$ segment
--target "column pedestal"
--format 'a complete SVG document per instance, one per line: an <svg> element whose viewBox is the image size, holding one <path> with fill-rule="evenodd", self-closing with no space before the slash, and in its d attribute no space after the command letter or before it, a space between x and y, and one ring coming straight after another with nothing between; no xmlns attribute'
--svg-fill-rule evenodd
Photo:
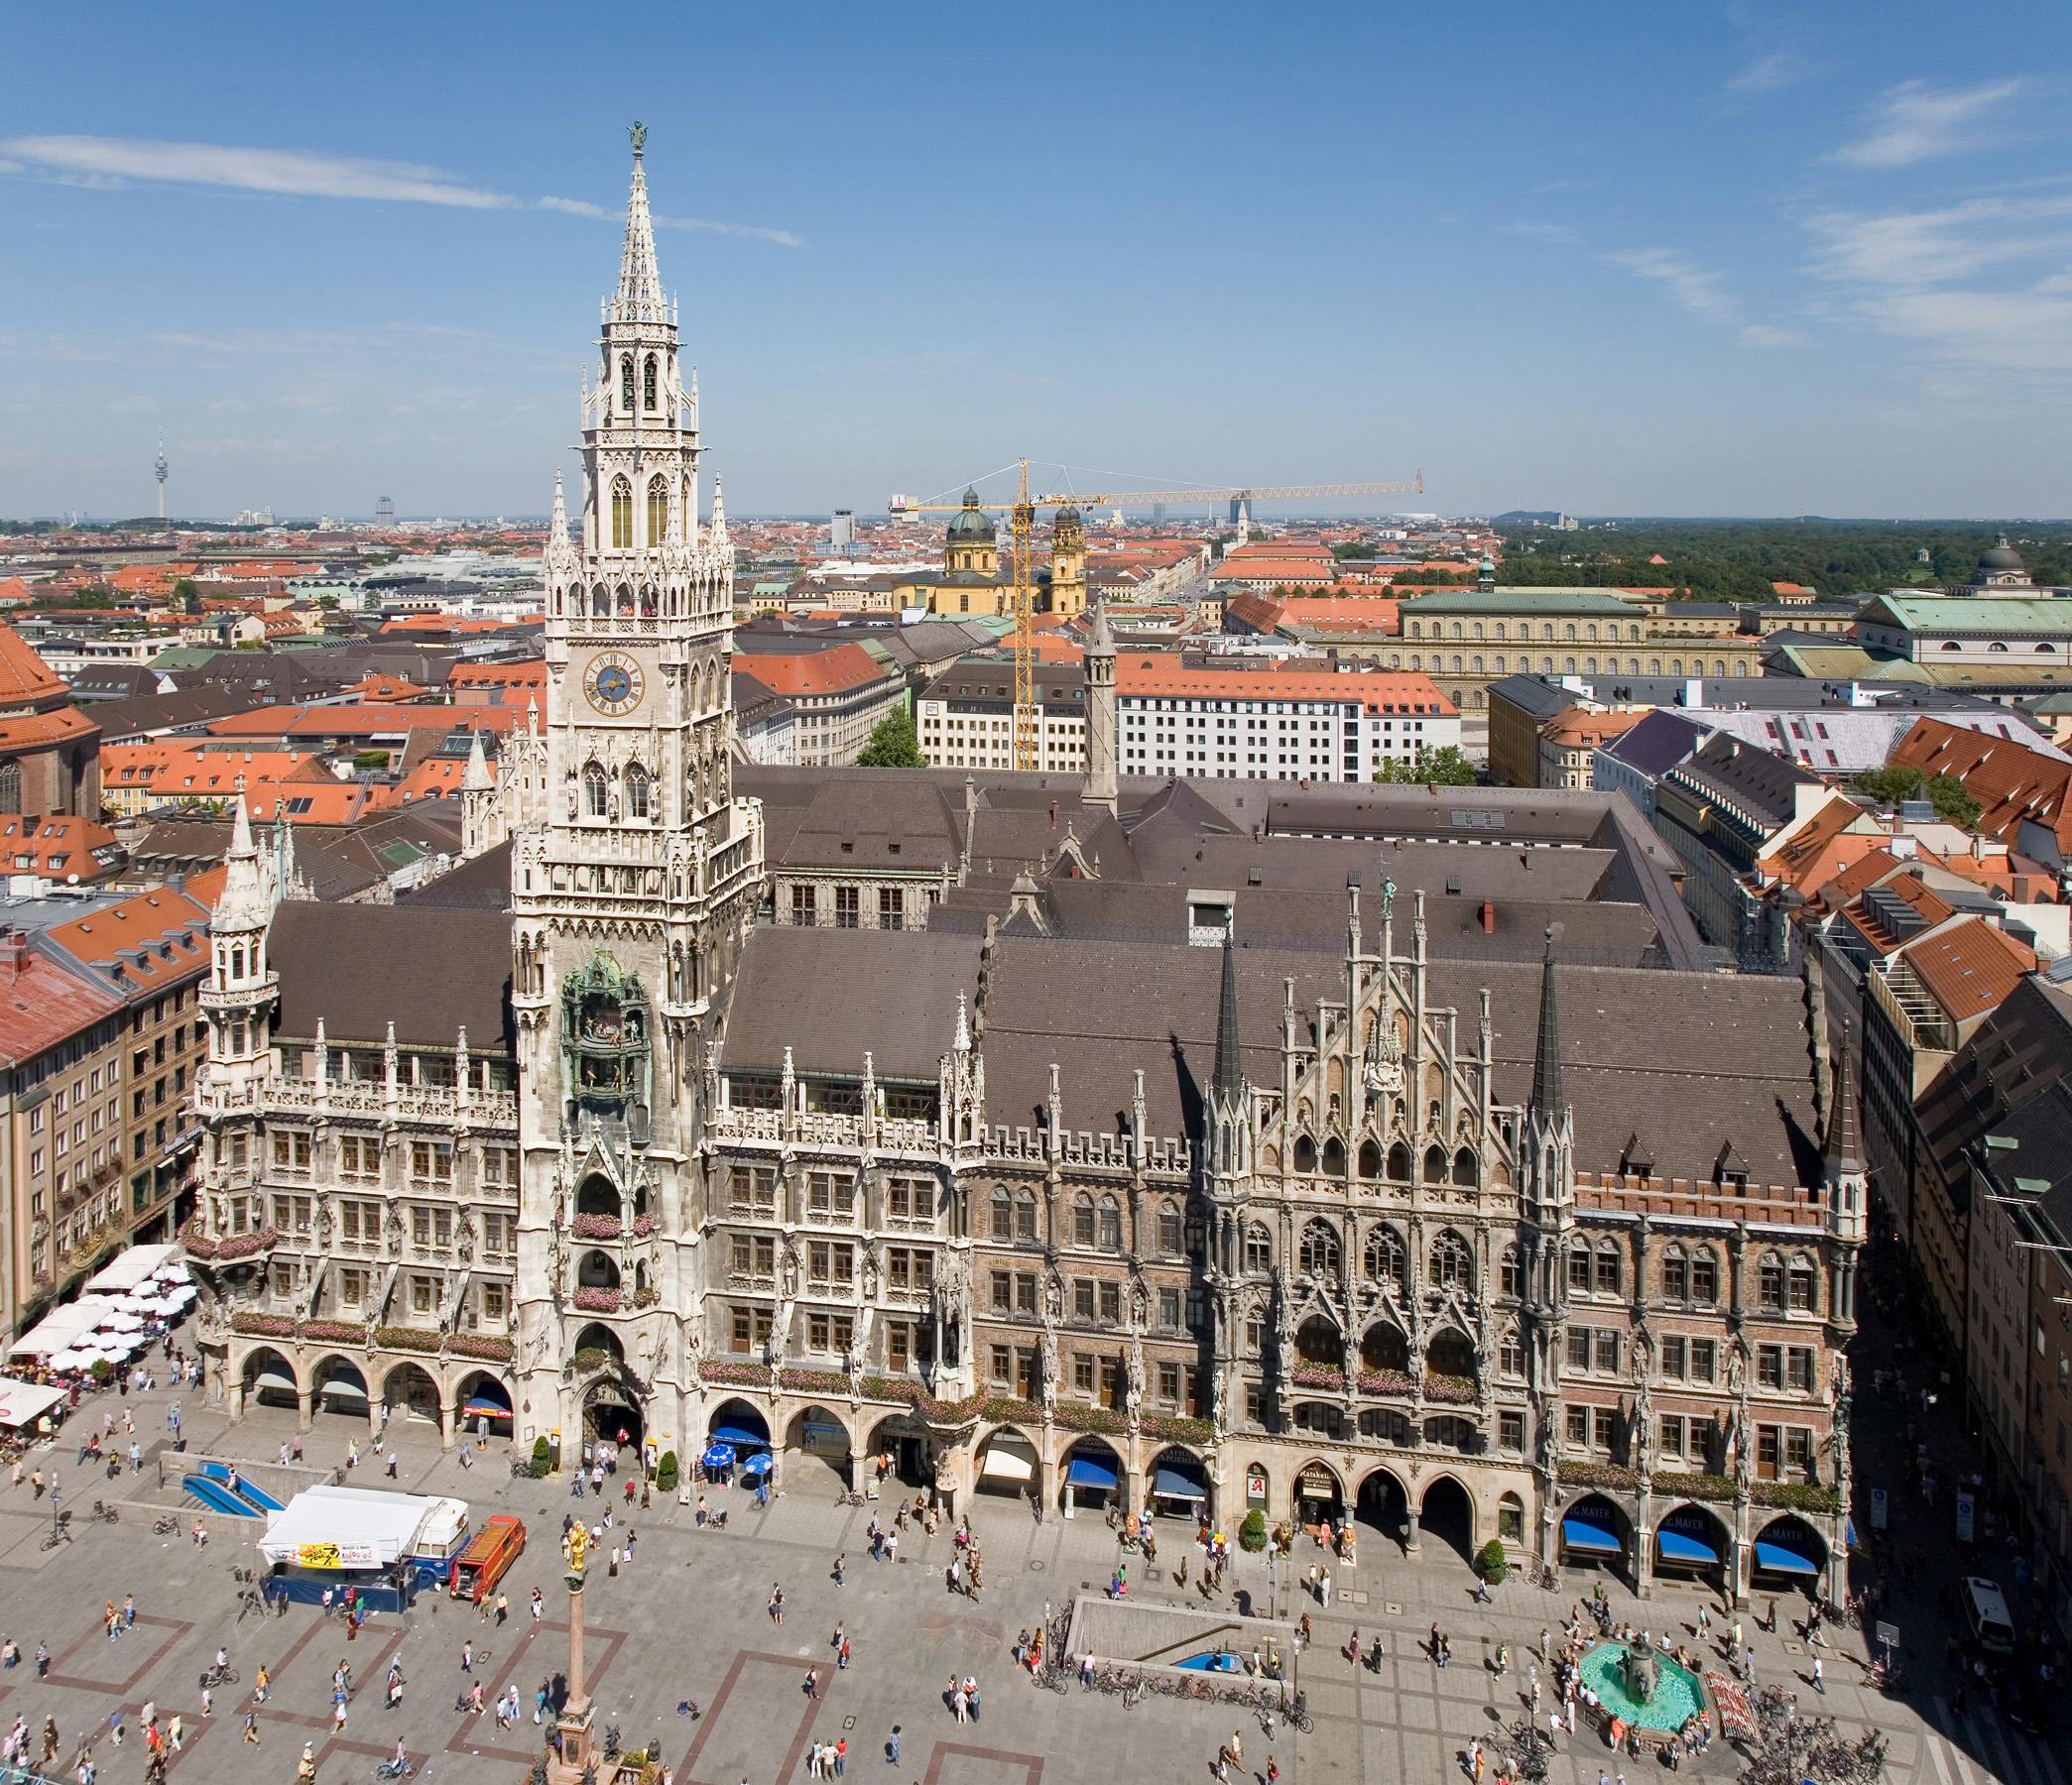
<svg viewBox="0 0 2072 1785"><path fill-rule="evenodd" d="M1406 1522L1404 1541L1405 1554L1413 1556L1419 1553L1421 1546L1418 1508L1406 1502L1405 1516Z"/></svg>

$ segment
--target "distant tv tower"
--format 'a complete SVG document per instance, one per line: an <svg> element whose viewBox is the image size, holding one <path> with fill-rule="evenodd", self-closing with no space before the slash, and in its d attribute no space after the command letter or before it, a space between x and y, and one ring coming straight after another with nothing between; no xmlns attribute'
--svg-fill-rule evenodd
<svg viewBox="0 0 2072 1785"><path fill-rule="evenodd" d="M155 468L156 477L159 488L158 497L158 517L163 523L166 519L165 488L169 470L163 446L163 433L161 429Z"/></svg>

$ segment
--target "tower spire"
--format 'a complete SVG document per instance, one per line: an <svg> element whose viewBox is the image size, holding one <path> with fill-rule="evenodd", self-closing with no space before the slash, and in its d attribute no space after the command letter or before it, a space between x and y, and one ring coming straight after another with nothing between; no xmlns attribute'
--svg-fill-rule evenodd
<svg viewBox="0 0 2072 1785"><path fill-rule="evenodd" d="M1234 960L1234 923L1226 931L1221 964L1221 985L1214 1077L1214 1088L1218 1101L1228 1105L1241 1095L1243 1074L1240 1048L1237 990Z"/></svg>
<svg viewBox="0 0 2072 1785"><path fill-rule="evenodd" d="M1828 1118L1826 1154L1828 1176L1831 1183L1853 1176L1862 1177L1864 1168L1857 1128L1857 1117L1851 1075L1851 1057L1853 1049L1853 1023L1845 1018L1842 1043L1834 1073L1832 1103Z"/></svg>
<svg viewBox="0 0 2072 1785"><path fill-rule="evenodd" d="M556 473L552 510L550 538L553 543L563 545L568 543L567 520L561 474Z"/></svg>
<svg viewBox="0 0 2072 1785"><path fill-rule="evenodd" d="M1561 1123L1564 1108L1555 972L1555 925L1547 926L1541 1002L1530 1108L1550 1127Z"/></svg>
<svg viewBox="0 0 2072 1785"><path fill-rule="evenodd" d="M643 164L646 126L638 121L630 129L635 152L620 280L613 304L612 321L667 320L662 296Z"/></svg>

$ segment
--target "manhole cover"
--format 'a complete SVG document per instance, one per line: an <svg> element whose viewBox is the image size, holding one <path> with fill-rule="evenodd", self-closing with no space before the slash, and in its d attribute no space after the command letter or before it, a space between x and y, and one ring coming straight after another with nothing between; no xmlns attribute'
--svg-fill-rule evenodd
<svg viewBox="0 0 2072 1785"><path fill-rule="evenodd" d="M1390 1615L1402 1616L1402 1608L1401 1603L1385 1603L1385 1612Z"/></svg>
<svg viewBox="0 0 2072 1785"><path fill-rule="evenodd" d="M901 1556L897 1558L897 1565L905 1565L909 1563L912 1558L905 1556Z"/></svg>
<svg viewBox="0 0 2072 1785"><path fill-rule="evenodd" d="M1788 1641L1782 1644L1786 1653L1797 1655L1806 1652L1802 1645L1797 1642Z"/></svg>
<svg viewBox="0 0 2072 1785"><path fill-rule="evenodd" d="M1081 1591L1092 1591L1092 1585L1090 1581L1081 1581Z"/></svg>
<svg viewBox="0 0 2072 1785"><path fill-rule="evenodd" d="M845 1719L841 1726L845 1731L854 1727L855 1724L857 1720L853 1715Z"/></svg>
<svg viewBox="0 0 2072 1785"><path fill-rule="evenodd" d="M1032 1572L1044 1572L1046 1565L1042 1559L1031 1558L1028 1563L1028 1569Z"/></svg>
<svg viewBox="0 0 2072 1785"><path fill-rule="evenodd" d="M1151 1582L1156 1582L1163 1579L1163 1571L1156 1568L1148 1568L1146 1572L1146 1581Z"/></svg>

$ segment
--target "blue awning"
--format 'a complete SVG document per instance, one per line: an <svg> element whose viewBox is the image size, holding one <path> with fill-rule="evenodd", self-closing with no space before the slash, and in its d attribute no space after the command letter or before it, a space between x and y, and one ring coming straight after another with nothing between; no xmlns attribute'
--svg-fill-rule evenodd
<svg viewBox="0 0 2072 1785"><path fill-rule="evenodd" d="M1117 1477L1114 1471L1084 1457L1070 1458L1066 1481L1068 1486L1100 1489L1114 1489L1117 1485Z"/></svg>
<svg viewBox="0 0 2072 1785"><path fill-rule="evenodd" d="M1657 1530L1657 1541L1662 1559L1668 1562L1698 1564L1708 1566L1718 1565L1720 1558L1715 1547L1691 1534L1688 1530L1677 1530L1664 1527Z"/></svg>
<svg viewBox="0 0 2072 1785"><path fill-rule="evenodd" d="M742 1428L730 1426L715 1429L709 1435L711 1442L730 1444L741 1450L763 1450L768 1448L768 1440L765 1435Z"/></svg>
<svg viewBox="0 0 2072 1785"><path fill-rule="evenodd" d="M1861 1548L1854 1525L1853 1519L1845 1521L1845 1546L1853 1550Z"/></svg>
<svg viewBox="0 0 2072 1785"><path fill-rule="evenodd" d="M1156 1470L1154 1489L1156 1496L1202 1501L1206 1499L1205 1489L1199 1482L1180 1472L1166 1467L1160 1467Z"/></svg>
<svg viewBox="0 0 2072 1785"><path fill-rule="evenodd" d="M1812 1560L1797 1551L1771 1542L1758 1541L1755 1546L1757 1569L1773 1573L1818 1576L1820 1569Z"/></svg>
<svg viewBox="0 0 2072 1785"><path fill-rule="evenodd" d="M1563 1520L1563 1536L1566 1548L1580 1552L1617 1555L1623 1552L1623 1544L1615 1532L1586 1513L1582 1516L1569 1516Z"/></svg>

